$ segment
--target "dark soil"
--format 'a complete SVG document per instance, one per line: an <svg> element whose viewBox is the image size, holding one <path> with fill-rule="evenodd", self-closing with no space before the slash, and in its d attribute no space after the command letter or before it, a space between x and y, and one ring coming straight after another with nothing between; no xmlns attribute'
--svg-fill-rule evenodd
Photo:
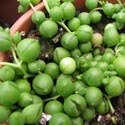
<svg viewBox="0 0 125 125"><path fill-rule="evenodd" d="M112 101L113 107L114 105L115 113L113 114L109 113L109 114L102 116L98 116L88 125L125 125L125 94L122 95L118 97L113 99Z"/></svg>

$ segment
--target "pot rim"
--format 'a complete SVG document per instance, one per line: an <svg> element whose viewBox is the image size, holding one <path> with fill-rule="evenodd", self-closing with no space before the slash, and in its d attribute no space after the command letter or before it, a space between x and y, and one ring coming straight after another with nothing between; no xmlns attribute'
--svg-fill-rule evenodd
<svg viewBox="0 0 125 125"><path fill-rule="evenodd" d="M24 13L11 27L10 30L10 35L14 35L16 32L20 32L25 31L23 32L28 33L31 29L33 26L33 24L31 20L31 17L34 11L31 9L30 9ZM38 10L44 11L45 7L43 2L40 2L39 4L35 6L35 8L38 12Z"/></svg>

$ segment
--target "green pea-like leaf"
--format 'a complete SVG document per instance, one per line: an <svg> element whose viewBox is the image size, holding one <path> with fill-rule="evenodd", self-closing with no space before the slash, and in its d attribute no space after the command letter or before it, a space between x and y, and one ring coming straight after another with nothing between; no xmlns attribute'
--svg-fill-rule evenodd
<svg viewBox="0 0 125 125"><path fill-rule="evenodd" d="M41 103L37 104L32 104L24 108L22 112L25 117L25 123L29 124L33 124L38 122L40 120L42 113L42 108L43 108Z"/></svg>
<svg viewBox="0 0 125 125"><path fill-rule="evenodd" d="M23 114L20 112L17 111L13 112L9 117L9 121L8 119L9 125L24 125L25 123L25 118Z"/></svg>
<svg viewBox="0 0 125 125"><path fill-rule="evenodd" d="M10 50L11 46L11 39L10 35L6 32L4 31L0 31L0 51L4 51L2 52Z"/></svg>
<svg viewBox="0 0 125 125"><path fill-rule="evenodd" d="M11 106L17 102L19 98L19 94L20 94L19 90L15 83L10 81L6 81L0 84L0 105L9 106Z"/></svg>
<svg viewBox="0 0 125 125"><path fill-rule="evenodd" d="M3 106L0 106L0 123L1 123L5 122L8 118L10 113L10 110L7 108Z"/></svg>
<svg viewBox="0 0 125 125"><path fill-rule="evenodd" d="M27 38L25 39L24 39L21 41L20 42L17 46L17 53L20 59L25 62L31 62L35 60L37 57L38 59L38 57L40 53L40 45L38 41L39 40L36 40L32 38Z"/></svg>

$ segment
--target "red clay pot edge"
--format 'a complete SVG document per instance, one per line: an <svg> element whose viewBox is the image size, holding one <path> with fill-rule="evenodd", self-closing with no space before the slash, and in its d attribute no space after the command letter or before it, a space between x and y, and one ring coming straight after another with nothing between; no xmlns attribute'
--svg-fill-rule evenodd
<svg viewBox="0 0 125 125"><path fill-rule="evenodd" d="M27 33L32 29L33 25L32 20L31 22L31 17L33 13L33 10L31 9L29 10L22 15L12 26L10 29L10 35L12 35L16 33L17 32L25 31L23 32ZM9 57L8 54L9 56L8 52L0 52L0 62L7 61L9 60ZM42 10L43 12L44 8L44 5L42 1L41 3L40 3L37 5L35 7L36 10Z"/></svg>
<svg viewBox="0 0 125 125"><path fill-rule="evenodd" d="M32 20L31 22L31 17L33 13L33 10L31 9L29 10L25 13L14 23L10 29L10 33L12 36L15 32L19 31L17 32L25 31L25 33L29 32L31 29L33 25ZM75 0L75 3L74 3L76 7L76 9L85 10L86 10L85 7L85 0ZM44 4L45 3L41 2L39 4L35 6L36 11L37 10L39 10L43 11L45 9ZM113 3L117 3L117 0L108 0L109 2ZM125 0L121 0L122 3L125 3ZM108 1L106 0L104 0L106 1Z"/></svg>
<svg viewBox="0 0 125 125"><path fill-rule="evenodd" d="M12 36L15 32L19 32L24 31L26 33L27 33L32 29L33 25L32 20L31 22L31 17L33 13L33 10L31 9L29 10L22 15L12 26L10 29L10 33ZM85 10L85 0L75 0L75 5L77 9L81 9ZM7 61L7 53L1 52L0 53L0 62L3 61ZM43 11L45 9L44 4L42 1L41 3L40 3L37 5L35 7L36 10L40 10ZM118 1L114 0L107 0L110 2L115 3ZM122 0L123 3L125 3L125 0Z"/></svg>
<svg viewBox="0 0 125 125"><path fill-rule="evenodd" d="M31 17L33 13L33 10L31 9L29 10L25 13L14 23L10 29L10 35L12 35L17 32L25 31L26 33L32 28L33 24L31 20ZM42 2L37 5L35 7L36 10L42 10L43 12L44 8L44 3Z"/></svg>

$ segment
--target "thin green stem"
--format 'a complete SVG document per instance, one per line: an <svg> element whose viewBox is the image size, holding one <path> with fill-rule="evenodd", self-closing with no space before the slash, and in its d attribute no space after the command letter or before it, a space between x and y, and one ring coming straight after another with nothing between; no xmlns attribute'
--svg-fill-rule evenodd
<svg viewBox="0 0 125 125"><path fill-rule="evenodd" d="M27 75L27 73L20 64L18 67L18 69L20 69L22 71L24 75Z"/></svg>
<svg viewBox="0 0 125 125"><path fill-rule="evenodd" d="M121 6L123 9L124 7L122 3L121 0L116 0Z"/></svg>
<svg viewBox="0 0 125 125"><path fill-rule="evenodd" d="M119 48L115 50L115 55L118 55L123 48L122 47L120 48L119 46Z"/></svg>
<svg viewBox="0 0 125 125"><path fill-rule="evenodd" d="M115 111L112 105L110 100L108 100L109 105L112 113L112 115Z"/></svg>
<svg viewBox="0 0 125 125"><path fill-rule="evenodd" d="M96 8L90 11L90 13L94 11L102 10L102 7L97 7L99 8Z"/></svg>
<svg viewBox="0 0 125 125"><path fill-rule="evenodd" d="M105 96L107 100L112 114L114 114L115 110L110 100L110 96L109 98L106 94Z"/></svg>
<svg viewBox="0 0 125 125"><path fill-rule="evenodd" d="M24 74L24 78L32 77L33 75L28 74L24 69L20 63L18 66L17 64L17 68Z"/></svg>
<svg viewBox="0 0 125 125"><path fill-rule="evenodd" d="M48 13L50 13L50 9L48 5L47 0L43 0L43 2Z"/></svg>
<svg viewBox="0 0 125 125"><path fill-rule="evenodd" d="M125 42L123 41L122 41L116 45L115 49L114 49L116 54L123 48L119 48L119 46L120 46L124 47L122 46Z"/></svg>
<svg viewBox="0 0 125 125"><path fill-rule="evenodd" d="M11 49L14 60L16 64L19 64L19 60L17 59L16 54L13 47Z"/></svg>
<svg viewBox="0 0 125 125"><path fill-rule="evenodd" d="M15 52L17 52L17 49L15 44L13 43L12 45Z"/></svg>
<svg viewBox="0 0 125 125"><path fill-rule="evenodd" d="M45 99L44 100L45 102L57 99L61 96L59 95Z"/></svg>
<svg viewBox="0 0 125 125"><path fill-rule="evenodd" d="M40 74L42 74L42 72L40 71L37 72Z"/></svg>
<svg viewBox="0 0 125 125"><path fill-rule="evenodd" d="M67 32L71 32L69 28L66 26L64 22L58 21L58 24L62 26Z"/></svg>
<svg viewBox="0 0 125 125"><path fill-rule="evenodd" d="M63 27L67 32L71 32L69 28L67 27L63 21L58 21L57 23ZM43 0L43 2L48 13L50 13L50 9L46 0Z"/></svg>
<svg viewBox="0 0 125 125"><path fill-rule="evenodd" d="M104 0L99 0L98 2L102 7L106 2Z"/></svg>
<svg viewBox="0 0 125 125"><path fill-rule="evenodd" d="M77 74L76 79L81 80L82 79L82 75L80 75L82 74L78 75Z"/></svg>
<svg viewBox="0 0 125 125"><path fill-rule="evenodd" d="M30 6L35 13L36 11L36 10L32 4L31 2L30 5Z"/></svg>
<svg viewBox="0 0 125 125"><path fill-rule="evenodd" d="M13 47L11 48L12 54L14 58L14 60L16 64L15 64L19 70L20 69L24 74L26 74L25 69L23 72L23 68L21 64L23 63L19 61L16 54L16 47L13 43Z"/></svg>
<svg viewBox="0 0 125 125"><path fill-rule="evenodd" d="M8 66L19 69L21 72L22 70L22 74L23 73L25 78L32 77L31 75L26 72L23 68L21 64L16 64L5 62L0 62L0 65L4 65Z"/></svg>
<svg viewBox="0 0 125 125"><path fill-rule="evenodd" d="M14 68L18 68L18 65L16 64L14 64L6 62L0 62L0 65L4 65L13 67Z"/></svg>
<svg viewBox="0 0 125 125"><path fill-rule="evenodd" d="M19 61L16 55L16 49L17 49L15 45L13 43L13 47L11 48L12 54L14 58L14 60L16 64L13 65L17 66L14 68L18 68L24 75L25 78L26 76L26 78L30 76L23 68L21 64L22 64L22 61ZM13 64L9 63L8 63L11 67ZM31 3L31 5L32 5L32 4Z"/></svg>

